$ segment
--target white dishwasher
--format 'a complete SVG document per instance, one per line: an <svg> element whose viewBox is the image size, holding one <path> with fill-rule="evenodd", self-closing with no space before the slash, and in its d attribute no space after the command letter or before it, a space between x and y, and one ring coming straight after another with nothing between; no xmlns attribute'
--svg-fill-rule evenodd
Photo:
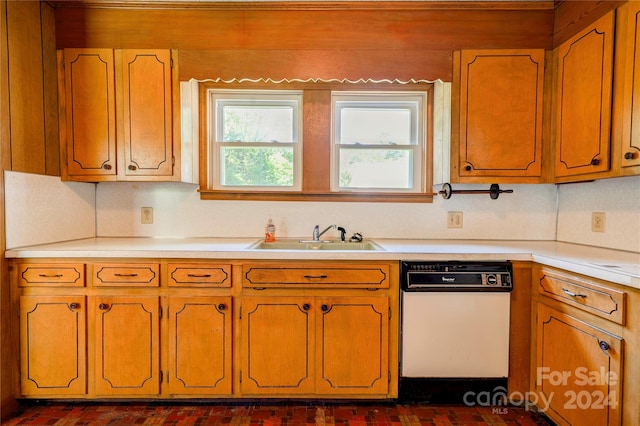
<svg viewBox="0 0 640 426"><path fill-rule="evenodd" d="M401 261L401 351L400 378L486 379L491 378L507 378L509 370L510 298L512 287L510 262L453 262Z"/></svg>

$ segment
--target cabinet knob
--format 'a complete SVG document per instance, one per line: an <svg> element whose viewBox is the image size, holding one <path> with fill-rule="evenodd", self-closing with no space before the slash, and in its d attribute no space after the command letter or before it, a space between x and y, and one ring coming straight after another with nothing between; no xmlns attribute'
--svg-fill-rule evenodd
<svg viewBox="0 0 640 426"><path fill-rule="evenodd" d="M329 306L325 304L324 303L321 307L321 309L323 312L327 312L329 310Z"/></svg>
<svg viewBox="0 0 640 426"><path fill-rule="evenodd" d="M624 159L629 160L630 160L634 159L636 155L635 154L634 152L629 151L624 154Z"/></svg>
<svg viewBox="0 0 640 426"><path fill-rule="evenodd" d="M129 164L128 169L133 171L137 170L137 167L134 165L130 165Z"/></svg>
<svg viewBox="0 0 640 426"><path fill-rule="evenodd" d="M592 158L591 165L596 166L600 164L600 160L596 158L594 158L593 160Z"/></svg>
<svg viewBox="0 0 640 426"><path fill-rule="evenodd" d="M224 311L226 307L224 304L220 303L217 308L218 308L219 311Z"/></svg>
<svg viewBox="0 0 640 426"><path fill-rule="evenodd" d="M604 341L600 341L599 344L600 349L604 351L608 351L610 349L610 345L606 342Z"/></svg>
<svg viewBox="0 0 640 426"><path fill-rule="evenodd" d="M104 303L100 303L102 304L98 304L100 305L98 306L100 310L107 310L109 307L110 306Z"/></svg>
<svg viewBox="0 0 640 426"><path fill-rule="evenodd" d="M470 165L466 165L465 168L466 171L470 171L472 170L472 166Z"/></svg>
<svg viewBox="0 0 640 426"><path fill-rule="evenodd" d="M112 168L113 167L109 164L104 164L103 167L103 169L107 170L111 170Z"/></svg>
<svg viewBox="0 0 640 426"><path fill-rule="evenodd" d="M80 306L79 304L74 302L69 304L69 308L72 310L78 309Z"/></svg>
<svg viewBox="0 0 640 426"><path fill-rule="evenodd" d="M308 311L310 309L310 305L306 303L302 305L302 307L304 311Z"/></svg>

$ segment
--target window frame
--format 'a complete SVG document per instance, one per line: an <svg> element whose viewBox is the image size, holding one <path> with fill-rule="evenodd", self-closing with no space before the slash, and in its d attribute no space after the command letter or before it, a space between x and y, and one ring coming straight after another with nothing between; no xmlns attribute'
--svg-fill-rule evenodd
<svg viewBox="0 0 640 426"><path fill-rule="evenodd" d="M426 180L424 170L427 170L426 142L427 120L422 120L426 106L427 92L411 91L333 91L331 104L332 110L331 153L331 191L339 193L345 192L366 193L407 193L420 194L424 192ZM390 145L381 145L365 144L356 147L352 144L339 143L339 135L342 125L339 111L346 107L367 106L390 108L394 104L407 108L411 110L410 136L410 143L405 145L396 145L395 149L412 152L411 173L411 188L358 188L340 187L340 152L342 148L361 149L368 150L390 148ZM338 109L338 102L346 104ZM416 102L415 108L409 104Z"/></svg>
<svg viewBox="0 0 640 426"><path fill-rule="evenodd" d="M221 191L266 192L300 191L302 187L303 113L303 93L299 90L269 90L211 89L207 91L208 119L208 162L209 166L208 179L208 188ZM224 168L222 161L222 150L226 147L254 147L258 148L289 147L293 148L293 184L288 186L231 185L222 183L222 175ZM228 142L223 140L223 115L218 113L218 109L227 105L248 106L252 104L266 106L286 105L293 106L292 141L275 143L254 141Z"/></svg>
<svg viewBox="0 0 640 426"><path fill-rule="evenodd" d="M198 82L198 122L200 154L199 168L200 198L206 200L298 201L431 203L437 194L432 191L433 174L434 104L434 84L423 82L398 83L388 82L369 83L308 81L303 82L243 81L228 82L208 80ZM212 188L209 183L210 162L209 133L211 129L208 111L207 91L212 89L271 90L301 90L303 95L303 109L302 120L304 145L302 151L302 187L300 191L275 190L271 191L219 190ZM374 192L339 192L331 191L331 91L363 91L426 92L426 101L424 106L425 138L423 181L423 190L418 193L378 191Z"/></svg>

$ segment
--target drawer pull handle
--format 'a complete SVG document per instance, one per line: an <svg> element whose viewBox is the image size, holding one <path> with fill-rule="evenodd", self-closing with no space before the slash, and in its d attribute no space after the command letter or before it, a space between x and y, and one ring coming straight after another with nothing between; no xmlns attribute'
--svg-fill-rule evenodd
<svg viewBox="0 0 640 426"><path fill-rule="evenodd" d="M310 305L306 303L302 305L302 307L304 311L308 311L310 309Z"/></svg>
<svg viewBox="0 0 640 426"><path fill-rule="evenodd" d="M191 273L186 276L193 278L210 278L211 276L211 274L191 274Z"/></svg>
<svg viewBox="0 0 640 426"><path fill-rule="evenodd" d="M572 297L586 298L587 296L586 294L574 293L564 288L562 289L564 293Z"/></svg>
<svg viewBox="0 0 640 426"><path fill-rule="evenodd" d="M78 309L80 306L80 304L74 302L69 304L69 308L72 310Z"/></svg>
<svg viewBox="0 0 640 426"><path fill-rule="evenodd" d="M100 310L107 310L109 309L109 305L108 305L104 303L100 303L102 304L98 304L100 305L98 306Z"/></svg>
<svg viewBox="0 0 640 426"><path fill-rule="evenodd" d="M309 280L314 279L325 279L329 276L322 274L324 275L305 275L304 278Z"/></svg>
<svg viewBox="0 0 640 426"><path fill-rule="evenodd" d="M64 276L61 274L46 274L42 273L38 275L40 276L38 277L47 278L59 278Z"/></svg>
<svg viewBox="0 0 640 426"><path fill-rule="evenodd" d="M139 275L136 273L126 274L116 273L115 272L114 276L119 277L136 277Z"/></svg>

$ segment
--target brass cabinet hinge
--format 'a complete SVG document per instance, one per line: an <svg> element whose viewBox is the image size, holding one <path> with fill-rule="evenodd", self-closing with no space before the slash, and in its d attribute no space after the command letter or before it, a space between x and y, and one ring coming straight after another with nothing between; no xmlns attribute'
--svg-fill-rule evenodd
<svg viewBox="0 0 640 426"><path fill-rule="evenodd" d="M388 371L388 383L391 383L391 373L392 372Z"/></svg>
<svg viewBox="0 0 640 426"><path fill-rule="evenodd" d="M239 310L239 319L242 319L242 308L240 305Z"/></svg>
<svg viewBox="0 0 640 426"><path fill-rule="evenodd" d="M239 382L242 383L242 370L240 370L239 375Z"/></svg>
<svg viewBox="0 0 640 426"><path fill-rule="evenodd" d="M390 320L392 317L392 310L390 306L388 309L388 319Z"/></svg>
<svg viewBox="0 0 640 426"><path fill-rule="evenodd" d="M175 166L175 156L172 156L172 166Z"/></svg>
<svg viewBox="0 0 640 426"><path fill-rule="evenodd" d="M163 379L164 375L162 370L160 370L160 384L164 383L163 382Z"/></svg>
<svg viewBox="0 0 640 426"><path fill-rule="evenodd" d="M163 309L161 305L159 308L159 319L162 319L163 315Z"/></svg>

